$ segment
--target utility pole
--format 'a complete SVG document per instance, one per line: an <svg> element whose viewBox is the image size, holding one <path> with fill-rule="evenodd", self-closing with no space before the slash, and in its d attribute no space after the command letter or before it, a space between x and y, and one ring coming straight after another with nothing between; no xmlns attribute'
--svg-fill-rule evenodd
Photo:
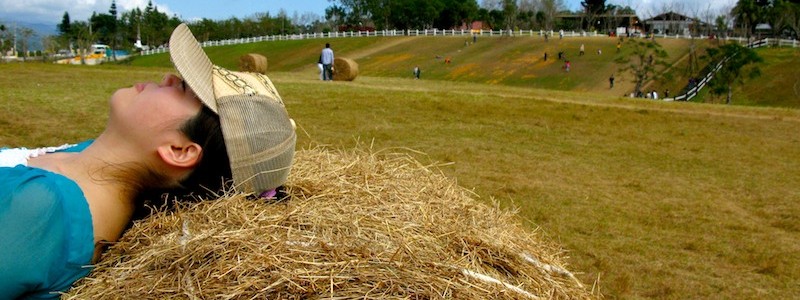
<svg viewBox="0 0 800 300"><path fill-rule="evenodd" d="M12 56L16 58L17 56L17 47L16 49L17 41L17 24L15 21L14 26L14 30L13 47L13 54Z"/></svg>

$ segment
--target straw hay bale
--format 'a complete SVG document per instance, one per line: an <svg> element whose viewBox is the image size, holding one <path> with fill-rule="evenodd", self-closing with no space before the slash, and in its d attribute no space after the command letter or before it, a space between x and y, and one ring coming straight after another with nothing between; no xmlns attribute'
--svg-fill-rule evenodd
<svg viewBox="0 0 800 300"><path fill-rule="evenodd" d="M267 69L268 65L267 58L262 55L253 53L249 53L244 55L240 57L239 64L239 70L243 72L250 72L257 73L266 74Z"/></svg>
<svg viewBox="0 0 800 300"><path fill-rule="evenodd" d="M335 58L333 66L334 67L333 78L334 81L353 81L358 75L358 64L353 60L349 58Z"/></svg>
<svg viewBox="0 0 800 300"><path fill-rule="evenodd" d="M315 149L299 151L287 185L290 198L279 202L249 199L239 194L225 196L215 201L203 201L137 221L118 243L111 247L95 270L61 299L218 299L304 299L308 298L363 299L586 299L594 296L563 267L563 255L557 246L542 241L537 232L528 230L516 220L514 213L478 202L470 192L456 185L454 181L403 154L378 155L353 151L335 151Z"/></svg>

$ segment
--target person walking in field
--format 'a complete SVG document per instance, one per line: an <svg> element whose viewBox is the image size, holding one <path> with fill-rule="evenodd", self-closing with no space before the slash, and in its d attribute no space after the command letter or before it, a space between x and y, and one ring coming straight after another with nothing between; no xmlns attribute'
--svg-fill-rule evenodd
<svg viewBox="0 0 800 300"><path fill-rule="evenodd" d="M333 73L334 51L330 48L330 44L326 43L324 48L321 53L321 59L323 67L323 80L328 81L332 80Z"/></svg>
<svg viewBox="0 0 800 300"><path fill-rule="evenodd" d="M613 74L611 74L611 76L609 78L610 88L613 88L614 86L614 81L615 79Z"/></svg>
<svg viewBox="0 0 800 300"><path fill-rule="evenodd" d="M566 60L565 63L565 68L566 72L570 72L571 64L572 63L568 60Z"/></svg>
<svg viewBox="0 0 800 300"><path fill-rule="evenodd" d="M581 44L579 52L579 56L583 56L585 53L585 49L584 44Z"/></svg>
<svg viewBox="0 0 800 300"><path fill-rule="evenodd" d="M413 70L413 74L415 79L420 79L420 74L421 72L419 67L418 66L414 66L416 67Z"/></svg>

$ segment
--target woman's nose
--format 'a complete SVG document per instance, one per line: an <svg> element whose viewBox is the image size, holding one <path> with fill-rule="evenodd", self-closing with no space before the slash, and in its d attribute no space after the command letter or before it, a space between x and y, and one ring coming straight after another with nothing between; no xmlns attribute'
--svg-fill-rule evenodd
<svg viewBox="0 0 800 300"><path fill-rule="evenodd" d="M173 86L181 83L182 80L177 76L173 74L166 74L162 80L161 86Z"/></svg>

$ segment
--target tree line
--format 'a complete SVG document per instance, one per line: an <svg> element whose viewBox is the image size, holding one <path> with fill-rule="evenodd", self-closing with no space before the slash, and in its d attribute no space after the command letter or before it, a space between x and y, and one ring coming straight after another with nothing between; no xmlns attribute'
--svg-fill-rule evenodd
<svg viewBox="0 0 800 300"><path fill-rule="evenodd" d="M93 43L105 43L115 48L130 49L137 40L152 47L162 46L167 43L171 29L185 21L200 41L232 39L258 36L353 30L405 30L437 28L442 29L458 28L480 20L484 29L590 30L611 31L617 26L625 26L619 17L637 15L632 7L609 4L604 0L583 0L578 11L569 11L562 0L482 0L480 6L476 0L330 0L323 17L310 13L300 14L296 12L290 17L283 9L275 16L266 11L242 18L233 17L221 20L204 19L187 21L158 10L150 0L144 9L137 8L119 13L114 0L106 13L95 13L87 20L72 20L66 11L57 27L59 35L42 37L44 52L55 53L60 49L86 49ZM800 0L738 0L733 8L728 11L711 12L710 7L705 11L692 11L696 22L704 21L706 34L751 36L759 32L760 24L768 24L770 33L777 36L800 38ZM5 53L16 45L19 52L27 52L27 41L36 33L27 28L12 28L0 23L0 50ZM662 3L659 13L685 10L675 1ZM18 42L13 41L16 34Z"/></svg>

